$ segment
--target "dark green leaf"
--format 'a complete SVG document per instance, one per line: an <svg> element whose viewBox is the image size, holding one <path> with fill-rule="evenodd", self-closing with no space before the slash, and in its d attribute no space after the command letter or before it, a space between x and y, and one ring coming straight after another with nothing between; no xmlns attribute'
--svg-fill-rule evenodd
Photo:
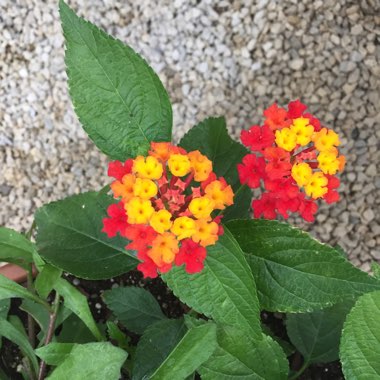
<svg viewBox="0 0 380 380"><path fill-rule="evenodd" d="M55 285L55 290L63 297L65 302L65 306L78 316L84 323L92 333L97 340L103 340L103 337L98 328L94 320L88 305L87 298L66 280L60 278Z"/></svg>
<svg viewBox="0 0 380 380"><path fill-rule="evenodd" d="M230 206L223 212L224 216L224 221L236 218L247 218L252 196L249 188L240 184L236 165L242 161L242 159L248 152L241 144L233 140L229 135L226 127L226 123L223 117L218 118L207 118L202 122L190 129L188 133L183 137L179 145L188 151L197 150L208 157L213 163L214 172L219 176L223 176L232 187L235 193L234 205Z"/></svg>
<svg viewBox="0 0 380 380"><path fill-rule="evenodd" d="M129 330L138 334L142 334L147 327L158 321L166 318L162 312L160 307L157 301L149 292L144 289L135 287L120 287L104 292L103 297L105 302L109 308L123 325Z"/></svg>
<svg viewBox="0 0 380 380"><path fill-rule="evenodd" d="M380 379L380 291L377 291L361 296L347 317L343 329L340 347L340 357L345 378L349 380L366 380L373 379Z"/></svg>
<svg viewBox="0 0 380 380"><path fill-rule="evenodd" d="M99 195L95 192L89 192L69 197L60 201L51 203L40 208L36 214L36 221L38 229L37 242L40 255L55 266L82 278L99 279L109 278L126 272L136 267L138 260L123 248L129 242L120 237L109 239L105 233L101 232L103 227L102 220L106 215L106 209L113 202L112 198L106 195Z"/></svg>
<svg viewBox="0 0 380 380"><path fill-rule="evenodd" d="M113 38L92 24L78 17L64 2L60 0L60 12L63 30L66 42L66 50L65 59L69 81L70 94L77 114L85 130L89 136L100 149L111 158L122 160L147 152L150 141L171 141L172 113L170 101L166 92L158 77L145 61L138 54L118 40Z"/></svg>
<svg viewBox="0 0 380 380"><path fill-rule="evenodd" d="M196 327L190 329L170 353L164 361L151 377L152 380L179 379L184 379L189 376L204 362L211 356L216 347L216 325L213 323L208 323L203 325Z"/></svg>
<svg viewBox="0 0 380 380"><path fill-rule="evenodd" d="M310 235L287 224L273 221L259 219L257 220L239 220L228 222L227 226L238 242L246 257L256 281L260 303L263 309L271 311L294 312L308 312L324 308L340 302L351 300L363 293L374 290L380 289L380 282L356 268L332 247L321 243L314 239Z"/></svg>
<svg viewBox="0 0 380 380"><path fill-rule="evenodd" d="M199 273L191 275L186 273L183 267L175 267L162 277L175 294L185 303L198 312L223 324L238 325L252 336L261 339L261 331L258 300L256 293L256 287L250 269L240 248L230 232L226 229L224 235L221 236L216 244L208 247L208 251L204 269Z"/></svg>
<svg viewBox="0 0 380 380"><path fill-rule="evenodd" d="M155 323L146 329L137 346L135 359L133 367L132 378L134 380L138 380L149 379L151 375L164 361L185 334L186 330L182 319L167 319Z"/></svg>
<svg viewBox="0 0 380 380"><path fill-rule="evenodd" d="M197 370L201 375L202 380L213 380L217 379L230 380L238 380L242 379L253 380L278 380L287 379L288 371L288 362L280 346L269 336L263 335L261 340L253 340L245 333L238 328L227 326L218 326L217 335L218 346L209 359Z"/></svg>
<svg viewBox="0 0 380 380"><path fill-rule="evenodd" d="M26 264L33 262L33 253L35 252L35 248L34 244L29 241L25 236L11 229L3 227L0 227L0 261L13 263L25 267Z"/></svg>
<svg viewBox="0 0 380 380"><path fill-rule="evenodd" d="M0 335L11 341L17 345L18 345L23 354L28 358L32 366L34 372L37 373L38 371L38 365L36 357L27 337L16 328L9 322L4 319L0 319Z"/></svg>
<svg viewBox="0 0 380 380"><path fill-rule="evenodd" d="M265 325L262 325L263 332L267 335L269 335L272 339L278 343L284 352L287 357L295 353L295 349L293 345L287 341L275 335L269 327Z"/></svg>
<svg viewBox="0 0 380 380"><path fill-rule="evenodd" d="M42 298L47 298L49 294L53 289L55 284L61 276L62 270L59 269L48 264L45 264L42 269L42 270L38 275L36 279L34 284L37 292Z"/></svg>
<svg viewBox="0 0 380 380"><path fill-rule="evenodd" d="M353 306L353 302L343 303L337 304L330 308L316 311L312 313L300 314L289 314L287 317L287 330L289 338L303 356L305 361L309 363L325 363L334 361L339 358L339 344L344 321L348 313Z"/></svg>
<svg viewBox="0 0 380 380"><path fill-rule="evenodd" d="M94 342L94 336L89 329L83 322L76 314L72 314L62 323L62 329L57 337L57 341L61 343L81 343L79 344Z"/></svg>
<svg viewBox="0 0 380 380"><path fill-rule="evenodd" d="M75 345L74 343L51 343L46 346L39 348L35 350L36 355L39 357L49 365L57 366L63 362L70 354Z"/></svg>
<svg viewBox="0 0 380 380"><path fill-rule="evenodd" d="M55 343L51 353L47 346L38 350L39 355L43 355L49 359L59 363L57 368L49 375L49 380L60 380L64 379L77 380L98 380L102 379L113 380L118 380L120 377L120 370L127 357L127 353L121 349L114 346L107 342L96 342L98 343L74 344L70 351L70 345L66 344L60 349L58 348L61 343ZM60 353L62 356L62 361L59 357Z"/></svg>

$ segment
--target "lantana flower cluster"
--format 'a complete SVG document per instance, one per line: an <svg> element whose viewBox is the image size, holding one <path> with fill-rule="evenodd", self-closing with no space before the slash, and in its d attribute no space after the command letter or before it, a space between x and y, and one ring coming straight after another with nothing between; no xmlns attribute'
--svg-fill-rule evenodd
<svg viewBox="0 0 380 380"><path fill-rule="evenodd" d="M311 114L306 112L307 107L298 100L288 103L288 109L281 108L275 103L264 111L265 120L262 126L254 125L248 130L241 131L241 142L253 152L245 156L238 166L239 177L242 184L246 184L253 189L258 188L263 185L265 189L260 198L252 201L253 214L257 218L261 216L267 219L275 219L279 213L286 219L290 212L297 213L307 221L312 222L318 208L316 200L322 199L329 203L337 202L340 196L336 190L339 186L339 179L334 175L343 170L345 163L345 157L339 154L338 147L340 143L338 134L332 130L322 126L319 120Z"/></svg>
<svg viewBox="0 0 380 380"><path fill-rule="evenodd" d="M141 262L137 268L147 277L153 278L170 270L173 264L179 266L184 264L187 273L196 273L203 269L206 256L206 247L215 244L222 232L221 217L212 217L214 210L222 210L233 203L233 190L222 177L217 178L211 161L197 150L188 153L183 149L166 142L158 143L152 142L148 156L139 156L126 162L114 161L109 164L108 175L115 179L111 186L114 197L119 199L119 203L110 205L108 209L108 218L103 219L103 231L111 238L118 234L130 240L125 249L137 251L137 257Z"/></svg>

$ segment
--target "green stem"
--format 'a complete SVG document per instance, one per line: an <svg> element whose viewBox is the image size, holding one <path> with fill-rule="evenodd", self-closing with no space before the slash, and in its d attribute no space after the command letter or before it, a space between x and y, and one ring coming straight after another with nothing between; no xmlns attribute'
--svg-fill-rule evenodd
<svg viewBox="0 0 380 380"><path fill-rule="evenodd" d="M30 228L25 234L26 238L30 240L32 236L34 230L36 226L36 223L34 219L33 222Z"/></svg>
<svg viewBox="0 0 380 380"><path fill-rule="evenodd" d="M299 376L308 368L309 364L310 363L306 360L301 367L296 373L291 376L290 376L288 380L293 380L298 379Z"/></svg>

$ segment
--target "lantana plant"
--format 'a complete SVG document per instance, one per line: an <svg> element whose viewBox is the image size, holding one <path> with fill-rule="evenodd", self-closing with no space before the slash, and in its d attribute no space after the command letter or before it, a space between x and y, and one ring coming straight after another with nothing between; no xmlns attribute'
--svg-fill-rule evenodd
<svg viewBox="0 0 380 380"><path fill-rule="evenodd" d="M298 378L316 364L340 361L346 379L380 379L380 266L374 263L372 276L352 265L341 248L320 242L285 221L293 213L310 222L314 220L318 201L333 204L338 201L339 173L344 169L345 157L339 153L340 141L338 134L309 112L300 100L291 101L284 109L277 102L265 109L263 123L243 130L240 143L229 136L224 117L210 117L190 129L176 146L172 140L172 109L168 94L157 75L133 49L76 15L64 1L60 1L60 13L66 45L65 55L70 94L80 122L95 145L109 157L108 174L110 181L89 192L74 195L38 208L29 232L22 234L4 227L0 228L0 260L22 265L28 272L27 288L0 275L0 336L18 346L22 357L18 369L24 379L134 379L200 379L209 380L259 379L276 380ZM79 291L77 278L89 281L109 279L142 272L141 280L130 286L113 287L103 292L102 301L106 308L104 319L95 321L85 295ZM175 295L180 312L173 315L147 290L159 284ZM24 320L14 315L14 310L29 315ZM11 378L6 369L0 369L0 377ZM278 319L282 329L274 328L272 319ZM9 304L12 298L23 299L17 303Z"/></svg>

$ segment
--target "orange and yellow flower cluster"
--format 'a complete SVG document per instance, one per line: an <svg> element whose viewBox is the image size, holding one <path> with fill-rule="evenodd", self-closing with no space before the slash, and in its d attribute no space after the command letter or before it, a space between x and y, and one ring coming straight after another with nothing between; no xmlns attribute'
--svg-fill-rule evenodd
<svg viewBox="0 0 380 380"><path fill-rule="evenodd" d="M298 212L306 221L313 221L318 207L315 200L323 197L329 204L339 200L339 195L336 190L339 186L339 180L335 175L345 167L345 157L339 154L338 147L340 143L339 136L332 130L321 126L320 121L310 113L306 113L306 106L298 100L289 103L287 110L274 104L264 111L265 121L263 126L253 126L247 131L241 131L241 142L254 153L244 156L242 164L237 165L241 182L252 188L257 188L263 183L266 191L262 194L261 198L252 202L252 206L255 217L263 216L268 219L274 219L279 213L286 219L289 212Z"/></svg>
<svg viewBox="0 0 380 380"><path fill-rule="evenodd" d="M103 230L110 237L114 237L118 233L131 241L125 248L137 251L137 257L142 261L137 267L146 277L156 278L158 272L164 273L171 269L173 264L178 265L185 264L185 268L188 273L196 273L203 269L207 246L215 244L223 230L220 221L221 217L212 217L213 210L222 210L233 203L233 190L222 177L218 178L213 171L212 162L198 151L187 152L183 149L167 143L151 143L151 149L147 157L139 156L132 160L127 160L124 164L118 161L110 162L108 174L116 180L110 185L115 198L120 199L119 203L111 205L108 210L109 217L103 220L104 226Z"/></svg>

